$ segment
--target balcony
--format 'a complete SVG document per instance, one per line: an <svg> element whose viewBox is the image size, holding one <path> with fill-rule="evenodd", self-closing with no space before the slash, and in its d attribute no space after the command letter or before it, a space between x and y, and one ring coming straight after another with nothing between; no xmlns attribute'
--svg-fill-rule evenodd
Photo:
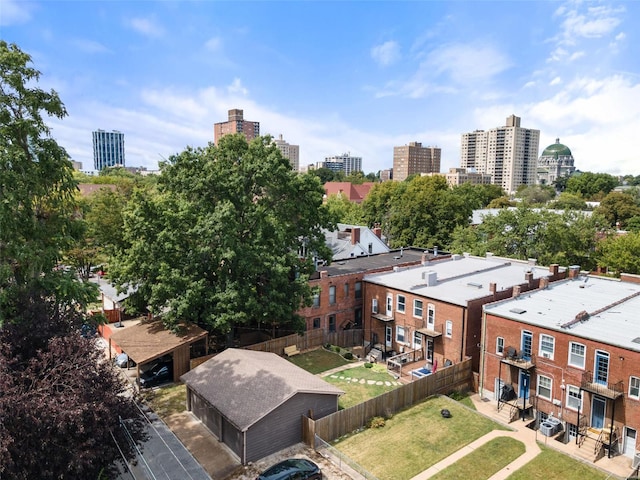
<svg viewBox="0 0 640 480"><path fill-rule="evenodd" d="M581 384L581 389L588 392L604 397L608 399L615 400L624 395L623 383L622 380L615 383L606 383L595 380L591 371L588 371L583 374Z"/></svg>
<svg viewBox="0 0 640 480"><path fill-rule="evenodd" d="M530 370L535 368L535 359L533 355L527 356L521 351L516 350L514 347L508 347L504 349L504 355L502 359L501 358L501 363L516 367L522 370Z"/></svg>

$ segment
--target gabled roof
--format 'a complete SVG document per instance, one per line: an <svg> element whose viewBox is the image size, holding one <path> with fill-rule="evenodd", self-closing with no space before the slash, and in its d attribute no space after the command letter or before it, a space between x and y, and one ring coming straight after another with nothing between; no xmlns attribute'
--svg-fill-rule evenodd
<svg viewBox="0 0 640 480"><path fill-rule="evenodd" d="M331 384L297 366L285 359L273 353L229 348L184 375L180 379L190 388L218 409L223 416L242 431L246 431L249 427L299 392L340 396L344 392Z"/></svg>
<svg viewBox="0 0 640 480"><path fill-rule="evenodd" d="M142 364L168 353L181 345L188 344L207 337L207 332L194 324L183 324L176 334L166 329L161 321L155 320L149 322L145 321L112 334L110 338L133 360L138 364Z"/></svg>
<svg viewBox="0 0 640 480"><path fill-rule="evenodd" d="M361 203L375 183L371 182L366 182L362 184L353 184L349 182L328 182L324 184L325 193L327 197L333 194L342 194L350 201L358 203Z"/></svg>

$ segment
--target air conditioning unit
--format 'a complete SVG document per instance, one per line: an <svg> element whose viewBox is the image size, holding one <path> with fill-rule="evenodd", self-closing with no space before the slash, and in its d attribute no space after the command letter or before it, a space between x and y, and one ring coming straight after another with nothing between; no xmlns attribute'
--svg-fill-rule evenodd
<svg viewBox="0 0 640 480"><path fill-rule="evenodd" d="M377 314L378 312L378 300L376 299L372 299L372 313Z"/></svg>
<svg viewBox="0 0 640 480"><path fill-rule="evenodd" d="M634 456L633 461L633 468L635 469L639 467L640 467L640 453L636 453Z"/></svg>
<svg viewBox="0 0 640 480"><path fill-rule="evenodd" d="M547 358L547 359L551 358L551 354L548 352L542 352L542 354L543 358Z"/></svg>

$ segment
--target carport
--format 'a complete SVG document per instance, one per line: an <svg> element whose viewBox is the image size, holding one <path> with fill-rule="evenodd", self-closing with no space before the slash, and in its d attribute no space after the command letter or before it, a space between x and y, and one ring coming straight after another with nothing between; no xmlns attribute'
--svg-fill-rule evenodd
<svg viewBox="0 0 640 480"><path fill-rule="evenodd" d="M162 357L171 355L173 359L173 381L177 382L182 375L190 370L190 360L194 357L208 354L207 332L201 328L191 323L184 323L180 325L176 332L166 329L161 321L157 320L145 321L113 333L109 339L110 352L112 347L118 347L125 353L137 364L137 377L140 378L140 370L142 366ZM200 347L201 355L192 355L192 347Z"/></svg>

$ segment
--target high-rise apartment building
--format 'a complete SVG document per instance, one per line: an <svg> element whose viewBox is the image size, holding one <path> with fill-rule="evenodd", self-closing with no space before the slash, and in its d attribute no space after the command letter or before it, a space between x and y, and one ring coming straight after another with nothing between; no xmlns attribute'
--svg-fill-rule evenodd
<svg viewBox="0 0 640 480"><path fill-rule="evenodd" d="M411 142L407 145L394 147L393 170L393 180L403 181L409 176L413 174L430 173L437 173L440 171L441 157L441 149L437 147L428 146L424 148L420 142Z"/></svg>
<svg viewBox="0 0 640 480"><path fill-rule="evenodd" d="M491 175L492 183L500 186L508 193L514 193L520 185L532 185L536 184L537 161L540 131L535 129L521 128L520 123L521 118L511 114L506 121L506 126L494 128L487 131L479 130L461 135L461 159L460 166L468 171L475 171L479 173Z"/></svg>
<svg viewBox="0 0 640 480"><path fill-rule="evenodd" d="M340 155L328 157L325 157L325 161L317 163L316 168L327 168L335 172L342 171L346 176L353 172L362 171L362 157L353 157L348 153L344 153Z"/></svg>
<svg viewBox="0 0 640 480"><path fill-rule="evenodd" d="M124 134L118 131L109 132L102 130L92 132L93 141L94 169L98 171L117 165L125 167Z"/></svg>
<svg viewBox="0 0 640 480"><path fill-rule="evenodd" d="M239 109L232 109L228 111L228 121L216 123L214 125L214 143L217 145L220 138L226 134L241 133L246 137L247 141L250 141L260 135L260 126L259 122L244 120L243 115L243 110Z"/></svg>
<svg viewBox="0 0 640 480"><path fill-rule="evenodd" d="M274 139L274 143L281 152L283 156L289 160L294 171L299 171L299 145L292 145L283 140L282 134L280 134L278 139Z"/></svg>

